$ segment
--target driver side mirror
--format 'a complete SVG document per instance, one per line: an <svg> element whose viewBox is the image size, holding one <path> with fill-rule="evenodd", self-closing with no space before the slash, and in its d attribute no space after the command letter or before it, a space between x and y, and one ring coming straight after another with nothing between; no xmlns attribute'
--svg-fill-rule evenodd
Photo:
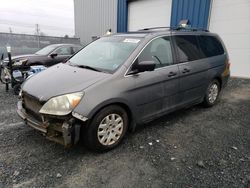
<svg viewBox="0 0 250 188"><path fill-rule="evenodd" d="M149 71L153 71L154 70L156 65L154 61L141 61L141 62L134 64L130 73L131 74L135 74L141 72Z"/></svg>
<svg viewBox="0 0 250 188"><path fill-rule="evenodd" d="M49 57L53 58L57 56L59 54L55 53L53 53L49 55L51 56Z"/></svg>

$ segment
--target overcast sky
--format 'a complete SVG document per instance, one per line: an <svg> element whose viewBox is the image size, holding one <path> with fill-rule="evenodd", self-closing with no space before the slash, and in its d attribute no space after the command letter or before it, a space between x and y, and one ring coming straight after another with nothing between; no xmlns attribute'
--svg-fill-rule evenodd
<svg viewBox="0 0 250 188"><path fill-rule="evenodd" d="M39 24L40 31L47 35L58 36L62 36L66 35L73 36L74 34L74 11L73 0L0 0L0 32L10 32L10 27L13 33L35 34L35 24Z"/></svg>

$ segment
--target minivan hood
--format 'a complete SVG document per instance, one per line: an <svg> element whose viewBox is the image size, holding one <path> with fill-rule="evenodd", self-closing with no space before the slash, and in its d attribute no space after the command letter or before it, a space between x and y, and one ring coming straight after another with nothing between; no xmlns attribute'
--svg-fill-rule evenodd
<svg viewBox="0 0 250 188"><path fill-rule="evenodd" d="M51 67L33 76L25 81L22 88L23 92L27 93L32 96L39 99L41 101L46 101L51 98L57 96L70 93L82 91L88 87L98 82L99 81L111 76L110 74L101 72L94 71L82 68L76 67L61 63L57 65Z"/></svg>

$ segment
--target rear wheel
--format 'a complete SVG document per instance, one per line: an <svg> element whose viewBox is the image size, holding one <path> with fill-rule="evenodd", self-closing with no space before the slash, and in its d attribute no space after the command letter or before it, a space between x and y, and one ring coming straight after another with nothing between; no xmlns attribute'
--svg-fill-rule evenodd
<svg viewBox="0 0 250 188"><path fill-rule="evenodd" d="M214 105L218 100L218 99L220 92L220 83L216 79L212 81L209 85L206 92L203 103L206 107L210 107Z"/></svg>
<svg viewBox="0 0 250 188"><path fill-rule="evenodd" d="M125 110L119 106L115 105L113 105L105 108L96 114L92 121L88 127L85 133L85 143L88 148L92 150L102 152L100 151L105 151L110 150L114 148L121 142L125 135L127 131L128 127L128 116Z"/></svg>

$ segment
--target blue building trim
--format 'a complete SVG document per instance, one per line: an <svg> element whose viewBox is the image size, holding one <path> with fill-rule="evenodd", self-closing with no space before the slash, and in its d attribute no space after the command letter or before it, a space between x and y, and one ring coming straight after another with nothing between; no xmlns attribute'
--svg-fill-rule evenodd
<svg viewBox="0 0 250 188"><path fill-rule="evenodd" d="M191 22L190 23L191 27L198 28L202 28L206 29L208 28L208 24L210 9L211 0L173 0L172 3L171 23L171 27L178 26L180 20L187 19Z"/></svg>
<svg viewBox="0 0 250 188"><path fill-rule="evenodd" d="M118 10L117 21L117 32L127 32L128 28L128 0L118 0L118 7L117 12Z"/></svg>
<svg viewBox="0 0 250 188"><path fill-rule="evenodd" d="M208 24L210 9L211 0L172 0L171 24L172 28L174 26L178 26L180 20L187 19L190 21L191 27L208 29ZM128 4L130 0L118 0L117 15L117 32L127 32L128 30Z"/></svg>

